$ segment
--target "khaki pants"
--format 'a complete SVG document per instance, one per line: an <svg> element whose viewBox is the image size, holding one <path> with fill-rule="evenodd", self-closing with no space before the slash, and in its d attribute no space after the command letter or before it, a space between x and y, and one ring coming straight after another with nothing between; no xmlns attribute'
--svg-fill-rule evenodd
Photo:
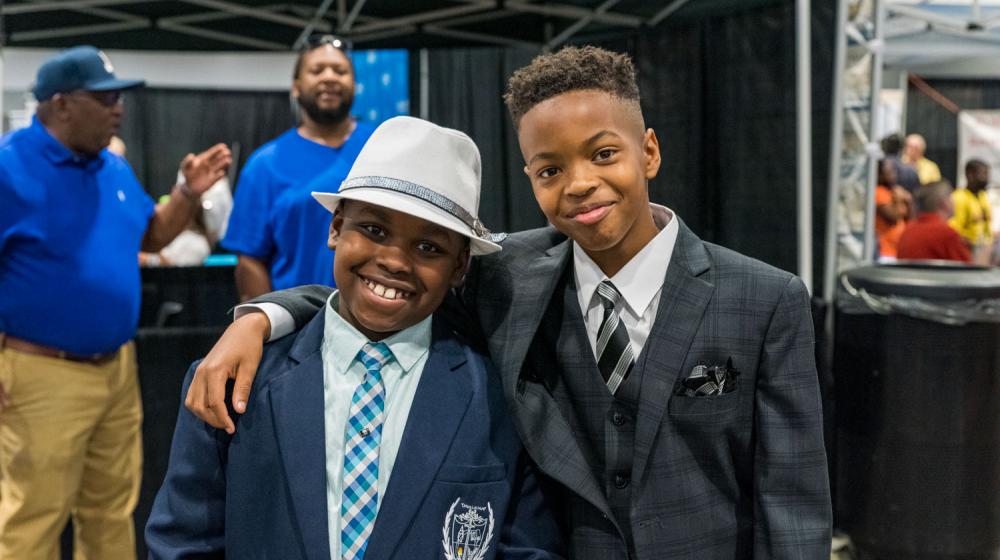
<svg viewBox="0 0 1000 560"><path fill-rule="evenodd" d="M0 560L57 560L59 556L59 536L71 514L74 522L75 560L126 560L135 558L135 540L132 516L138 497L141 474L141 409L134 344L128 342L111 361L98 366L18 352L9 348L0 348L0 380L8 392L10 404L0 417Z"/></svg>

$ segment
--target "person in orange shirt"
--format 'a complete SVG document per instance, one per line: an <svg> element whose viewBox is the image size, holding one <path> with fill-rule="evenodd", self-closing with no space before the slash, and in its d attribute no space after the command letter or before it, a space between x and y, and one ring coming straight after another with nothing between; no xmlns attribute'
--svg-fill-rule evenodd
<svg viewBox="0 0 1000 560"><path fill-rule="evenodd" d="M878 169L878 184L876 188L876 232L879 244L879 256L896 258L899 240L906 227L906 221L909 216L912 198L908 192L897 184L897 176L894 164L888 159L879 160Z"/></svg>

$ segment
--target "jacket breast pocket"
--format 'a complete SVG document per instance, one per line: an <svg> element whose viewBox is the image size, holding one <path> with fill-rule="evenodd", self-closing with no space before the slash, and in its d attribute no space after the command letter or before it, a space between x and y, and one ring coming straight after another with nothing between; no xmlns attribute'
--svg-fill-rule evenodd
<svg viewBox="0 0 1000 560"><path fill-rule="evenodd" d="M480 465L468 465L450 464L446 463L441 466L435 479L442 482L475 484L476 483L498 482L506 478L506 464Z"/></svg>
<svg viewBox="0 0 1000 560"><path fill-rule="evenodd" d="M735 410L739 402L740 389L739 386L736 390L719 395L695 396L672 395L668 404L668 411L671 416L708 416L724 414Z"/></svg>
<svg viewBox="0 0 1000 560"><path fill-rule="evenodd" d="M513 489L504 477L505 465L470 466L445 464L439 471L438 477L423 500L410 532L419 546L399 548L407 551L406 558L470 558L493 560L496 556ZM499 476L500 480L485 481Z"/></svg>
<svg viewBox="0 0 1000 560"><path fill-rule="evenodd" d="M714 438L722 435L736 428L741 424L739 403L741 390L737 390L723 395L694 397L689 396L673 395L668 404L668 417L679 434L691 434L701 438L707 437Z"/></svg>

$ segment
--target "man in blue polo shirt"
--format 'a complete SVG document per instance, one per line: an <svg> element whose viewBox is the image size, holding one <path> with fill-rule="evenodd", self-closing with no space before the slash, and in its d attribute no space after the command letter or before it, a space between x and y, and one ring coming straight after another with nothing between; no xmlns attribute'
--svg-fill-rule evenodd
<svg viewBox="0 0 1000 560"><path fill-rule="evenodd" d="M235 281L241 299L249 299L270 291L305 284L332 284L333 253L326 248L323 235L316 235L329 229L330 217L311 197L311 191L335 191L346 176L363 145L374 130L373 126L357 122L350 114L355 85L354 68L343 41L330 35L312 36L296 61L293 76L292 93L301 109L301 123L255 151L242 169L226 235L220 245L239 255Z"/></svg>
<svg viewBox="0 0 1000 560"><path fill-rule="evenodd" d="M156 207L124 159L105 150L122 119L122 91L143 85L141 81L116 79L109 58L93 47L78 47L59 52L40 67L33 91L40 104L31 125L10 135L0 147L0 386L7 391L0 426L0 559L57 559L59 535L70 514L74 518L76 559L134 559L135 543L131 515L137 500L141 471L141 410L133 344L140 304L139 250L158 251L183 230L197 208L199 196L224 174L232 156L222 143L196 156L190 154L180 163L185 180L173 188L170 202Z"/></svg>

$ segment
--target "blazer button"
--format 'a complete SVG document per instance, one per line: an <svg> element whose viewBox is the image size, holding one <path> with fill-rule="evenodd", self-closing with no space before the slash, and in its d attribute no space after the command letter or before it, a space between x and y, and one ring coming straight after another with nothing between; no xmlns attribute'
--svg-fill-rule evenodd
<svg viewBox="0 0 1000 560"><path fill-rule="evenodd" d="M627 487L630 481L629 475L619 474L615 475L615 487L618 489L623 489Z"/></svg>
<svg viewBox="0 0 1000 560"><path fill-rule="evenodd" d="M615 411L612 416L611 420L613 425L618 426L623 426L626 422L626 416L619 411Z"/></svg>

